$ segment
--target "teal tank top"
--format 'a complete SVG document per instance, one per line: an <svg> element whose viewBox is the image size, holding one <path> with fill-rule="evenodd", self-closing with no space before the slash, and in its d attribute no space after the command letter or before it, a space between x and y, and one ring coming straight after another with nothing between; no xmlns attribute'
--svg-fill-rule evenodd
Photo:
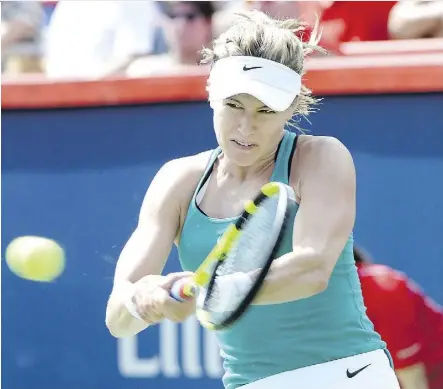
<svg viewBox="0 0 443 389"><path fill-rule="evenodd" d="M365 312L361 288L353 256L353 238L351 234L331 276L328 287L325 291L312 297L282 304L259 306L251 306L244 316L230 328L216 333L225 371L223 382L226 389L234 389L257 380L279 373L380 349L386 350L386 345L375 331ZM205 258L226 228L236 218L218 219L209 217L199 210L196 201L196 195L210 175L213 165L221 151L218 147L213 153L190 204L178 247L179 257L184 270L195 271ZM289 169L296 143L296 134L286 131L278 150L273 172L270 180L289 184ZM292 222L298 210L298 205L292 212L290 225L285 234L277 257L292 251Z"/></svg>

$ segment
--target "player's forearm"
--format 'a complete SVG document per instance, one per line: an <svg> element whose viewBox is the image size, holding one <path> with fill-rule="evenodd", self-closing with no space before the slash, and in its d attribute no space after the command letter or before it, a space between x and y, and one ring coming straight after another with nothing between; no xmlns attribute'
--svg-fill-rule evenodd
<svg viewBox="0 0 443 389"><path fill-rule="evenodd" d="M128 310L124 302L125 298L124 297L126 293L130 293L129 289L132 285L123 285L113 291L109 299L106 311L106 326L112 335L117 338L130 337L135 335L148 327L147 323L134 317Z"/></svg>
<svg viewBox="0 0 443 389"><path fill-rule="evenodd" d="M313 296L325 290L327 286L330 274L325 268L325 261L323 257L310 248L299 249L274 260L270 270L261 289L253 303L259 305L281 303L292 301Z"/></svg>

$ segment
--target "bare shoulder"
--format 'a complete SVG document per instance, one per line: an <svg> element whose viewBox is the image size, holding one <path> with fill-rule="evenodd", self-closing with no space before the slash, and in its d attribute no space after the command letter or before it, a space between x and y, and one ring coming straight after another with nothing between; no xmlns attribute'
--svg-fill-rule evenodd
<svg viewBox="0 0 443 389"><path fill-rule="evenodd" d="M354 163L351 154L344 144L335 137L324 136L300 135L297 142L297 147L293 157L291 168L291 184L299 195L301 182L306 180L306 177L318 177L320 180L320 172L322 176L342 175L352 178L355 173Z"/></svg>
<svg viewBox="0 0 443 389"><path fill-rule="evenodd" d="M190 197L197 186L198 182L206 167L212 151L210 150L195 155L183 157L171 160L165 163L156 174L148 190L148 192L152 189L160 194L169 201L172 199L176 200L180 203Z"/></svg>
<svg viewBox="0 0 443 389"><path fill-rule="evenodd" d="M201 176L203 173L211 155L211 150L194 155L176 159L166 162L159 170L149 185L143 200L139 214L139 220L138 225L141 227L153 220L174 224L174 229L178 231L182 224L190 201Z"/></svg>
<svg viewBox="0 0 443 389"><path fill-rule="evenodd" d="M350 152L347 148L341 141L334 137L326 136L321 136L301 135L297 147L297 152L295 153L293 163L299 166L304 171L322 170L329 172L337 171L338 172L346 170L352 171L354 168L354 164L352 156Z"/></svg>
<svg viewBox="0 0 443 389"><path fill-rule="evenodd" d="M206 168L213 150L209 150L195 155L180 158L172 160L166 163L159 172L162 176L162 181L166 182L165 187L167 191L163 196L163 201L168 202L168 206L175 208L178 219L178 229L176 239L179 239L180 233L185 220L190 202L200 180Z"/></svg>
<svg viewBox="0 0 443 389"><path fill-rule="evenodd" d="M341 141L334 137L328 136L321 136L301 135L297 147L297 152L307 157L318 157L322 155L333 155L335 156L346 155L350 157L351 155L349 151L346 147Z"/></svg>
<svg viewBox="0 0 443 389"><path fill-rule="evenodd" d="M168 162L160 169L161 175L170 182L171 186L175 188L179 185L184 190L190 188L194 189L197 184L207 165L212 152L211 150L194 155L178 158Z"/></svg>

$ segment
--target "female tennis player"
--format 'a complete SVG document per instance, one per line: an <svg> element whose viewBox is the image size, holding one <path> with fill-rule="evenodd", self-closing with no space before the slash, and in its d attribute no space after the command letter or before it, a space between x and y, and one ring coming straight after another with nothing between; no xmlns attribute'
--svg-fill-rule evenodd
<svg viewBox="0 0 443 389"><path fill-rule="evenodd" d="M204 62L213 64L208 82L209 101L213 110L215 134L219 145L217 149L166 163L160 170L149 187L142 206L138 225L121 254L116 269L114 285L107 308L106 324L115 337L131 336L164 319L181 321L195 312L195 300L179 303L169 295L174 281L190 277L203 261L226 228L240 213L246 200L252 199L266 182L274 181L289 185L295 192L297 208L282 240L282 245L253 304L242 318L228 329L216 332L224 363L225 374L222 380L226 389L292 389L296 387L307 389L399 389L386 346L366 316L359 280L354 262L352 229L354 224L356 181L353 161L348 149L335 138L294 134L284 129L293 116L308 114L316 101L301 81L306 54L318 49L316 32L306 44L298 38L302 27L297 20L276 21L259 12L249 12L240 15L232 27L213 42L213 48L203 50ZM182 268L191 271L160 276L174 241L177 246ZM254 244L265 245L265 240L261 235Z"/></svg>

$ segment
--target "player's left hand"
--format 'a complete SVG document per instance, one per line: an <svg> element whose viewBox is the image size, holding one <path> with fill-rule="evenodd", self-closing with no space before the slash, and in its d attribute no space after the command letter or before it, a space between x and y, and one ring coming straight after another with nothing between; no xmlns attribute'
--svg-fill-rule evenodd
<svg viewBox="0 0 443 389"><path fill-rule="evenodd" d="M196 299L194 298L181 302L180 302L173 298L169 295L172 285L177 281L182 279L189 278L191 283L193 273L189 272L179 272L177 273L171 273L166 276L163 283L159 286L163 288L167 293L165 293L159 307L164 317L174 322L181 322L185 320L190 316L194 314L196 309Z"/></svg>
<svg viewBox="0 0 443 389"><path fill-rule="evenodd" d="M232 274L226 275L219 277L215 280L215 289L218 289L217 293L218 299L213 308L214 312L230 312L234 311L247 293L252 287L253 282L251 278L247 273L241 272L237 272Z"/></svg>

